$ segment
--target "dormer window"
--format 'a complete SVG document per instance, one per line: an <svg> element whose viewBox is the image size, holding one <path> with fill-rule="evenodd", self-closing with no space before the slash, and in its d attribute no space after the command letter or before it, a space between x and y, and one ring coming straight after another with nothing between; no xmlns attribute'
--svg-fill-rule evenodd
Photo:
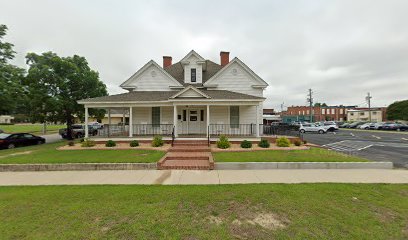
<svg viewBox="0 0 408 240"><path fill-rule="evenodd" d="M196 82L196 69L195 68L191 68L191 82Z"/></svg>

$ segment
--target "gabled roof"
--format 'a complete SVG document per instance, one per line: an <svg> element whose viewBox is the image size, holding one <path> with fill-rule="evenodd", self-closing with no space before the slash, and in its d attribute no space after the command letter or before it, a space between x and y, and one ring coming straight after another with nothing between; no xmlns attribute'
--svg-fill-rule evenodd
<svg viewBox="0 0 408 240"><path fill-rule="evenodd" d="M182 86L182 84L178 81L160 66L153 60L151 60L147 63L140 69L127 80L120 85L120 87L124 88L128 87L130 88L133 86L128 86L128 85L133 79L138 77L139 76L147 69L151 66L155 66L155 67L172 81L173 81L176 86Z"/></svg>
<svg viewBox="0 0 408 240"><path fill-rule="evenodd" d="M204 98L211 98L208 95L203 92L199 90L193 86L191 86L191 85L187 87L180 91L176 94L169 98L174 98L172 99L179 97L185 93L189 91L193 91L199 95L200 95Z"/></svg>
<svg viewBox="0 0 408 240"><path fill-rule="evenodd" d="M259 82L259 85L264 86L268 86L268 84L254 72L245 64L239 59L236 57L231 61L219 71L204 83L203 85L206 86L210 85L212 81L213 81L227 69L233 64L236 63L239 65L249 74L257 81Z"/></svg>
<svg viewBox="0 0 408 240"><path fill-rule="evenodd" d="M183 66L180 61L176 63L171 65L163 69L167 72L181 84L185 86L190 85L192 84L188 84L184 83L184 70ZM222 66L207 59L203 65L202 82L204 83L222 69ZM203 85L201 84L195 84L198 85Z"/></svg>
<svg viewBox="0 0 408 240"><path fill-rule="evenodd" d="M81 104L92 103L116 103L131 102L168 101L177 100L172 98L170 98L179 92L176 91L135 91L131 92L101 97L80 100L77 102ZM204 100L208 101L215 100L251 100L258 101L263 100L266 98L239 93L229 91L225 90L198 90L209 97L204 99L199 98L197 99ZM192 98L181 98L184 99L190 99ZM194 99L198 98L193 98Z"/></svg>
<svg viewBox="0 0 408 240"><path fill-rule="evenodd" d="M191 57L193 55L199 59L201 61L205 61L205 59L198 54L198 53L193 50L192 50L181 60L180 61L180 62L187 61L187 59Z"/></svg>

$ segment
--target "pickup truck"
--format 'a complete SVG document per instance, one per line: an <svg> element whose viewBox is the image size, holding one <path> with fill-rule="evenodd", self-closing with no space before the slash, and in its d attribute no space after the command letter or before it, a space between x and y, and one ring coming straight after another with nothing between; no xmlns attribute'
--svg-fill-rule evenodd
<svg viewBox="0 0 408 240"><path fill-rule="evenodd" d="M73 138L81 138L85 136L85 126L83 125L75 124L71 126L71 129ZM97 135L98 131L95 127L91 126L88 126L88 132L90 136L94 136ZM65 128L59 130L59 133L62 138L67 139L67 128Z"/></svg>

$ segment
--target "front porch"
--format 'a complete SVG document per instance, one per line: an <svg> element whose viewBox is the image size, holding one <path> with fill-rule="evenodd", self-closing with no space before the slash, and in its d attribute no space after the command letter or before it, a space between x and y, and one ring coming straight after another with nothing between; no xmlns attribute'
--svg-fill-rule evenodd
<svg viewBox="0 0 408 240"><path fill-rule="evenodd" d="M260 115L261 109L258 102L253 103L248 103L232 105L223 105L219 104L209 105L194 105L168 104L151 106L131 106L127 107L101 106L93 106L85 105L85 119L86 137L91 137L97 139L103 138L132 139L150 139L154 136L159 135L165 138L189 138L210 139L217 138L221 135L237 138L259 138L263 132ZM100 108L107 109L108 115L108 123L103 125L94 136L90 136L88 123L89 115L88 113L90 108ZM110 115L111 109L115 109L123 112L123 122L112 124Z"/></svg>

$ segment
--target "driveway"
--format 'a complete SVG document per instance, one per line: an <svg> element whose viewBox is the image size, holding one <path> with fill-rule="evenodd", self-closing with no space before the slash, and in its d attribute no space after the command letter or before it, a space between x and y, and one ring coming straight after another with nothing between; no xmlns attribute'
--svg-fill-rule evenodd
<svg viewBox="0 0 408 240"><path fill-rule="evenodd" d="M355 130L347 130L341 129L333 134L332 132L325 134L314 134L310 133L304 134L304 139L311 143L317 144L333 150L366 158L375 161L393 161L394 167L401 168L408 168L408 135L407 133Z"/></svg>

